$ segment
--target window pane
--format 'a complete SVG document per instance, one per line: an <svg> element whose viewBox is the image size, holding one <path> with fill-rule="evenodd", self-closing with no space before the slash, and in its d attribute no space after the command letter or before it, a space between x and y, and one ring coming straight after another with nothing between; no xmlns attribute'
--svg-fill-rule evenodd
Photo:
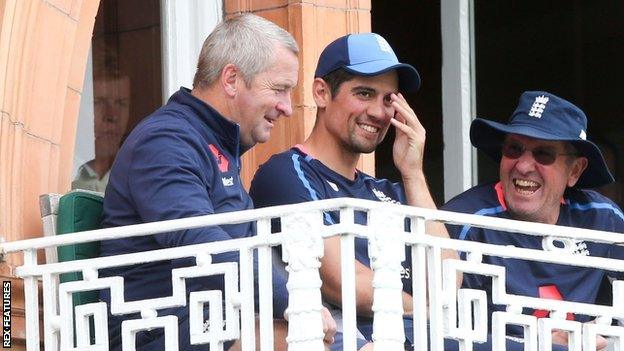
<svg viewBox="0 0 624 351"><path fill-rule="evenodd" d="M160 35L160 9L158 0L135 0L131 1L109 0L101 0L93 32L91 59L87 71L82 105L78 125L74 164L74 179L72 189L77 188L98 191L104 191L108 178L108 174L118 150L125 137L139 121L161 105L161 58Z"/></svg>

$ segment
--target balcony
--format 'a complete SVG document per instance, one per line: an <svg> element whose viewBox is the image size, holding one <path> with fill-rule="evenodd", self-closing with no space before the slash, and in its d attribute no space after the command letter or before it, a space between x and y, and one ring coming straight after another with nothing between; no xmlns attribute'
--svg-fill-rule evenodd
<svg viewBox="0 0 624 351"><path fill-rule="evenodd" d="M368 238L371 267L374 271L374 340L376 350L404 350L401 262L405 259L405 245L411 252L415 350L426 350L430 340L432 350L443 350L443 337L459 340L460 350L472 350L472 343L485 340L490 324L494 350L504 350L507 325L523 327L525 350L550 350L551 332L556 329L569 332L569 350L594 350L597 334L608 338L613 350L624 350L624 328L613 324L613 320L624 322L624 282L613 281L613 304L608 306L513 295L506 292L506 273L504 267L483 263L483 256L494 256L623 272L624 266L618 259L573 255L566 243L582 240L614 244L622 242L621 234L506 220L345 198L90 231L0 244L2 254L24 254L24 265L16 268L16 275L25 281L27 350L39 350L41 345L47 350L108 350L107 307L115 316L140 312L141 318L125 323L122 328L124 349L133 350L136 334L144 330L163 328L167 339L167 350L177 350L177 320L175 316L158 316L156 311L175 306L189 306L191 342L209 344L212 350L221 350L225 340L241 339L243 350L271 350L273 345L271 264L276 260L274 248L281 245L283 262L288 273L289 306L287 312L289 323L289 350L322 350L320 257L323 253L323 238L341 236L343 313L342 322L346 350L356 350L356 319L354 261L354 237ZM151 235L184 229L252 221L257 224L258 234L254 237L153 251L57 263L38 264L37 251L65 245L127 237ZM172 271L173 294L168 297L138 301L124 301L123 277L99 277L100 269L189 257L195 259L197 265ZM426 221L482 227L541 237L543 250L537 250L440 238L424 234ZM486 291L456 288L455 277L465 273L492 277L492 301L507 308L488 316ZM224 274L226 285L224 291L193 292L187 297L184 280L214 274ZM111 289L111 306L102 301L73 307L72 296L78 292ZM230 251L240 252L240 264L210 262L212 255ZM442 249L452 249L466 253L466 260L439 260ZM340 223L333 225L324 225L323 212L340 211ZM59 283L59 274L80 271L84 280ZM590 316L596 323L582 323L565 319L569 313ZM259 281L260 311L254 311L254 278ZM542 318L521 312L526 308L550 312L550 317ZM367 224L354 224L354 211L367 212ZM255 316L259 315L260 345L255 345ZM271 219L281 220L281 232L271 233ZM258 254L258 277L253 276L253 254ZM202 313L205 305L211 306L208 324Z"/></svg>

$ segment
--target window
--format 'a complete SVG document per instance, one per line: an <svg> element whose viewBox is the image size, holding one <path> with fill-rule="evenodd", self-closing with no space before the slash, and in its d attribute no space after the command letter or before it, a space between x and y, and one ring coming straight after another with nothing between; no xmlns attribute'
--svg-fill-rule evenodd
<svg viewBox="0 0 624 351"><path fill-rule="evenodd" d="M108 180L108 175L118 149L126 136L139 121L162 105L160 0L150 0L124 1L118 0L101 0L94 28L90 57L86 72L85 85L79 118L74 161L74 178L72 184L72 190L77 188L103 192Z"/></svg>

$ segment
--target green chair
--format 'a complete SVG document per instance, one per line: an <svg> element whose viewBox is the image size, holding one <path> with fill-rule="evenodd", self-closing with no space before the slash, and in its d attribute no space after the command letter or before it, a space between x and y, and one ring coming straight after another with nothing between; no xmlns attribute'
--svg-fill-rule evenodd
<svg viewBox="0 0 624 351"><path fill-rule="evenodd" d="M84 190L74 190L64 195L54 194L45 194L40 196L40 204L45 236L57 235L99 229L101 221L103 207L103 194ZM56 249L46 249L46 261L50 263L76 260L99 257L100 251L100 242L93 242L61 246ZM73 305L75 306L99 301L99 291L88 291L73 294ZM84 279L81 272L73 272L59 275L61 283ZM91 335L94 336L93 325ZM92 344L95 338L92 337Z"/></svg>
<svg viewBox="0 0 624 351"><path fill-rule="evenodd" d="M57 194L45 194L40 197L40 204L44 226L44 235L59 235L89 230L100 229L103 201L103 194L84 190L74 190L61 196ZM100 252L99 247L99 242L86 243L62 246L57 248L56 255L48 250L46 253L48 262L61 262L98 257ZM98 292L87 292L74 295L74 305L78 305L98 301ZM78 272L61 274L60 282L82 280L82 274Z"/></svg>

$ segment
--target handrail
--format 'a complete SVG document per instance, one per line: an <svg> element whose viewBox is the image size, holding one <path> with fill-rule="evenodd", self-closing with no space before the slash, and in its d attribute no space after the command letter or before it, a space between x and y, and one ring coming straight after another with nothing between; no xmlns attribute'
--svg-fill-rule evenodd
<svg viewBox="0 0 624 351"><path fill-rule="evenodd" d="M442 350L442 337L457 339L467 350L473 342L483 340L487 327L486 292L469 289L455 289L455 276L466 273L490 276L492 280L492 301L508 309L492 314L491 329L495 345L501 346L508 323L525 327L530 350L537 350L537 337L543 338L547 348L549 329L569 330L574 340L583 340L584 349L591 348L597 334L608 335L624 343L624 328L608 325L612 318L624 321L624 281L615 281L613 285L614 304L609 306L567 301L557 301L506 293L504 267L483 263L483 255L624 272L624 263L610 258L572 255L552 246L553 241L580 240L622 245L622 234L464 214L349 198L342 198L290 205L141 224L11 242L0 243L0 254L24 252L24 265L16 268L15 273L25 281L28 350L39 350L39 285L43 284L43 330L46 350L73 349L74 333L79 347L88 347L88 319L92 318L99 327L94 349L107 349L107 306L102 302L72 307L72 295L81 291L111 289L110 311L116 315L140 312L142 318L126 324L123 330L126 346L133 344L133 333L150 328L165 328L170 346L177 330L176 317L158 317L156 311L175 306L190 306L193 316L191 340L217 347L227 340L241 337L243 350L254 350L253 280L257 278L260 288L260 323L262 350L272 346L271 248L280 245L289 275L289 343L292 350L316 349L321 343L319 326L321 304L319 268L324 238L341 235L343 320L346 350L354 350L356 326L354 252L354 238L367 238L375 282L374 291L374 331L376 348L386 350L403 350L401 262L405 259L405 246L411 248L414 320L415 350L425 347L428 338L434 351ZM43 264L37 263L37 250L87 242L141 236L209 226L257 221L257 236L163 249L76 261ZM98 277L101 269L188 257L196 258L196 265L172 271L173 295L166 297L136 301L124 301L124 283L121 277ZM489 244L425 235L425 221L497 229L511 235L518 233L542 237L543 250ZM186 279L209 275L217 272L226 273L229 286L223 291L185 293ZM215 329L204 330L201 309L204 304L219 305L224 304L225 322L220 311L211 314L210 323ZM211 255L230 251L240 252L240 264L212 264ZM590 325L564 320L567 312L596 317L597 323ZM466 253L466 261L448 259L441 263L440 254L442 249L452 249ZM522 313L523 307L552 311L554 317L538 319ZM82 272L84 280L59 284L57 278L61 273ZM332 225L323 224L323 212L340 211L340 222ZM365 211L369 215L367 224L355 224L354 211ZM271 233L270 219L279 217L282 221L282 232ZM257 250L259 258L258 277L253 277L252 256ZM580 341L571 346L569 351L580 350ZM411 229L404 228L406 218L411 220Z"/></svg>
<svg viewBox="0 0 624 351"><path fill-rule="evenodd" d="M336 211L342 208L351 207L355 210L368 210L390 206L397 214L416 217L421 217L427 220L459 225L463 224L478 227L484 227L514 233L519 233L536 236L541 232L548 232L552 237L573 238L580 238L596 242L613 244L624 246L624 241L618 233L587 229L489 217L438 210L434 210L404 205L384 203L368 200L349 198L337 198L306 203L306 208L311 211L315 210ZM302 204L294 204L225 213L213 214L188 218L178 219L87 231L59 236L45 237L0 243L0 255L30 249L38 249L94 241L94 236L99 240L106 240L127 237L141 236L216 225L226 222L235 224L247 222L261 218L274 218L276 212L286 215L293 214L300 210Z"/></svg>

